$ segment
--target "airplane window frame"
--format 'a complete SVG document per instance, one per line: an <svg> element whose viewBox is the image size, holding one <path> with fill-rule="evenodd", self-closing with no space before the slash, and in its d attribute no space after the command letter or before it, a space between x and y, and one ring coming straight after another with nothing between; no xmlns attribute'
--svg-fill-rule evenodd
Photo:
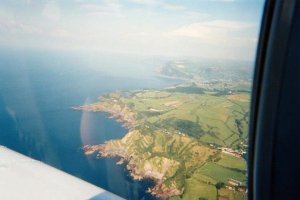
<svg viewBox="0 0 300 200"><path fill-rule="evenodd" d="M255 72L253 84L251 110L249 138L248 179L249 199L289 199L296 199L298 194L295 180L300 176L296 173L292 175L299 164L299 159L294 159L294 166L285 171L295 154L294 146L300 143L296 136L291 132L282 132L283 128L290 126L290 130L300 131L298 127L295 127L299 109L295 104L284 104L289 96L293 96L290 90L286 90L286 85L291 85L289 79L293 80L300 75L299 71L295 70L300 63L299 59L295 55L300 49L294 46L300 44L295 35L300 29L299 20L300 2L296 0L288 1L276 1L271 0L266 2L257 54ZM296 90L294 96L299 98L299 81L294 83L291 87ZM282 116L288 116L290 121L283 119ZM284 140L279 140L283 135L286 136ZM286 110L291 112L289 117ZM278 184L281 184L280 188Z"/></svg>

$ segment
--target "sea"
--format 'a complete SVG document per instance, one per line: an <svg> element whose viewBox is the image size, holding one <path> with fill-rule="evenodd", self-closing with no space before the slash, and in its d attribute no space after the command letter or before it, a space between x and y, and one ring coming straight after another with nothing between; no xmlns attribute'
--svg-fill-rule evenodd
<svg viewBox="0 0 300 200"><path fill-rule="evenodd" d="M121 124L110 118L108 114L72 110L71 107L96 102L101 95L115 91L123 91L147 89L160 89L179 83L174 80L167 80L159 79L155 73L155 69L165 62L164 58L156 57L151 57L111 53L95 53L62 51L58 50L17 49L1 48L0 53L0 144L73 175L127 199L156 199L145 191L154 184L151 180L135 181L131 178L124 165L115 165L119 158L102 158L98 159L94 156L85 156L80 147L86 144L100 144L108 140L121 138L128 132Z"/></svg>

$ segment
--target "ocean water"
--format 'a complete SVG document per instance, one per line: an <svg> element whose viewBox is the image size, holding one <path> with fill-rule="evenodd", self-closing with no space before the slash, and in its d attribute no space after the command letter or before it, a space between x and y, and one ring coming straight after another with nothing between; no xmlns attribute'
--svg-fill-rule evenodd
<svg viewBox="0 0 300 200"><path fill-rule="evenodd" d="M127 199L156 199L144 191L153 184L150 180L140 181L133 181L123 166L116 165L117 158L105 158L97 159L93 156L85 156L79 148L85 144L98 144L110 139L120 138L126 134L127 130L119 123L112 119L109 119L107 114L76 111L69 108L73 106L95 102L100 95L117 90L132 90L148 88L163 88L176 83L155 78L154 68L164 61L157 58L143 58L132 56L105 54L92 54L29 50L14 50L0 49L0 144L48 164L103 188Z"/></svg>

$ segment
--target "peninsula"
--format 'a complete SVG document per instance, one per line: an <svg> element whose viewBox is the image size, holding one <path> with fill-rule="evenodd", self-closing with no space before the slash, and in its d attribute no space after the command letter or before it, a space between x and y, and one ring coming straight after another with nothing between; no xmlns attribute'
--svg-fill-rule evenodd
<svg viewBox="0 0 300 200"><path fill-rule="evenodd" d="M246 183L247 169L245 157L248 136L247 132L249 107L249 93L232 91L222 92L216 89L210 90L193 85L188 86L184 85L162 90L145 90L126 92L115 92L104 95L99 98L99 102L93 104L71 107L76 110L85 110L93 112L105 112L128 128L128 132L123 138L107 141L103 144L82 146L82 148L86 155L95 155L99 157L120 157L119 163L126 163L126 167L135 180L152 179L155 183L154 187L148 189L149 193L161 199L215 199L222 197L229 199L244 199L246 190Z"/></svg>

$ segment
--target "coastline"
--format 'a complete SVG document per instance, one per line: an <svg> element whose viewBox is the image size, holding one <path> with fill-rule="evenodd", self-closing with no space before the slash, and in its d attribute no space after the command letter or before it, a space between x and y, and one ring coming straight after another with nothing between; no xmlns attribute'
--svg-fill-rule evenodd
<svg viewBox="0 0 300 200"><path fill-rule="evenodd" d="M147 91L130 92L115 92L104 95L99 99L100 101L94 104L72 107L72 109L79 110L85 110L91 112L104 112L109 114L108 118L113 118L127 128L127 133L119 138L103 141L102 144L92 145L88 144L82 147L82 149L86 155L96 155L97 158L117 158L114 163L126 168L125 170L132 179L142 181L148 179L153 181L154 185L144 187L143 191L154 197L162 199L167 199L178 196L188 197L197 193L201 197L206 195L198 191L199 187L206 191L210 190L217 195L220 189L216 188L216 183L221 182L227 185L225 189L227 193L238 192L237 195L245 195L238 186L230 190L231 184L228 180L236 180L245 185L246 173L245 166L242 158L228 155L226 151L240 153L233 149L220 146L217 139L213 140L216 144L203 141L187 133L193 133L196 131L203 131L203 129L190 130L182 129L178 130L176 126L188 123L189 127L197 128L193 122L182 119L177 115L186 113L191 117L196 115L190 114L193 109L187 111L185 106L187 98L185 93L175 93L170 96L160 91ZM201 100L207 102L207 99L216 100L233 104L224 95L223 99L213 96L198 94L197 97ZM157 111L166 110L174 115L161 115L157 117ZM173 104L174 99L182 103L178 106ZM211 112L215 112L215 107L209 107ZM204 136L211 136L206 131ZM231 112L226 106L226 112ZM192 99L193 102L199 99ZM179 117L175 119L171 117ZM158 120L153 122L154 119Z"/></svg>
<svg viewBox="0 0 300 200"><path fill-rule="evenodd" d="M166 75L163 73L162 72L162 68L164 67L160 67L155 70L155 74L158 78L170 80L175 80L182 81L186 82L186 81L188 82L192 79L185 78L178 76L174 76Z"/></svg>
<svg viewBox="0 0 300 200"><path fill-rule="evenodd" d="M156 170L152 169L144 170L139 169L138 164L139 164L134 157L137 155L132 155L128 152L128 148L124 145L115 144L114 141L107 141L103 144L93 145L85 145L81 148L84 152L85 155L91 155L96 154L97 158L106 157L116 157L121 159L115 165L120 165L125 164L127 170L130 175L134 180L139 181L148 179L154 182L154 186L151 188L149 187L146 192L158 198L163 199L167 199L174 196L182 195L185 189L183 188L178 189L175 183L167 187L163 184L165 179L164 175L166 174L167 170L163 173L161 173ZM122 140L125 140L125 145L128 139L133 135L140 134L138 130L134 129L137 125L135 118L135 114L130 111L130 109L125 106L122 108L118 105L114 104L112 105L105 102L99 102L101 103L89 104L91 105L75 106L71 107L71 109L76 110L80 110L94 112L104 112L110 114L110 118L114 119L128 129L128 131L123 138L119 138ZM169 162L165 157L166 161L164 162ZM167 168L173 167L172 165Z"/></svg>

